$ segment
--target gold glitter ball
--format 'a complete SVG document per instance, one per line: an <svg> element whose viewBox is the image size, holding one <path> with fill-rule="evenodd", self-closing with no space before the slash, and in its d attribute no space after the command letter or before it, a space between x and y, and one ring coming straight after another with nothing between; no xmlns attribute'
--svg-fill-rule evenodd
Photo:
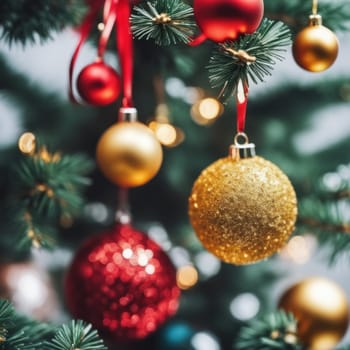
<svg viewBox="0 0 350 350"><path fill-rule="evenodd" d="M287 176L276 166L270 162L260 157L247 158L237 161L228 156L218 160L204 170L194 184L189 200L189 214L191 223L198 237L208 251L215 255L223 261L239 265L253 263L268 257L278 251L284 244L293 231L297 215L297 201L295 192Z"/></svg>

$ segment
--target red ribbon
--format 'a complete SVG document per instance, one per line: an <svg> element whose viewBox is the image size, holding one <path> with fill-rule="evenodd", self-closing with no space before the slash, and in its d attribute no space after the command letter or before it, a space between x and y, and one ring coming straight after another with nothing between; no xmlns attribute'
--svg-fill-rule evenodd
<svg viewBox="0 0 350 350"><path fill-rule="evenodd" d="M103 14L104 20L104 27L102 32L100 38L98 46L98 55L99 59L103 59L103 58L107 45L109 39L114 25L116 21L117 15L117 6L118 0L106 0L105 2Z"/></svg>
<svg viewBox="0 0 350 350"><path fill-rule="evenodd" d="M119 0L117 6L117 13L118 13L116 25L117 31L116 33L119 58L121 67L123 86L123 95L122 106L126 108L133 107L133 101L132 97L133 93L133 88L132 84L133 80L133 41L131 31L129 18L130 18L131 9L129 0Z"/></svg>
<svg viewBox="0 0 350 350"><path fill-rule="evenodd" d="M237 118L237 130L239 133L243 133L245 129L246 115L247 106L248 98L248 92L249 90L247 84L243 84L243 93L242 95L242 91L238 91L236 98Z"/></svg>
<svg viewBox="0 0 350 350"><path fill-rule="evenodd" d="M103 17L104 28L101 34L98 46L98 60L102 60L114 25L116 23L116 35L117 45L121 69L123 85L123 98L122 103L123 107L133 107L133 101L132 96L133 92L132 88L133 76L133 42L129 20L131 12L131 8L129 0L104 0ZM97 18L101 5L99 1L90 2L90 9L79 29L80 33L79 41L71 59L69 70L69 97L72 102L78 103L73 93L73 74L77 59L82 46L87 39Z"/></svg>
<svg viewBox="0 0 350 350"><path fill-rule="evenodd" d="M205 34L203 33L200 34L196 37L191 39L191 40L188 44L189 46L194 47L199 45L203 43L207 38Z"/></svg>
<svg viewBox="0 0 350 350"><path fill-rule="evenodd" d="M78 30L80 33L80 37L76 48L73 54L70 62L69 71L69 96L70 100L74 103L78 103L74 96L73 91L73 75L76 62L77 59L82 46L87 39L92 29L92 27L95 22L101 5L97 2L91 3L90 9Z"/></svg>

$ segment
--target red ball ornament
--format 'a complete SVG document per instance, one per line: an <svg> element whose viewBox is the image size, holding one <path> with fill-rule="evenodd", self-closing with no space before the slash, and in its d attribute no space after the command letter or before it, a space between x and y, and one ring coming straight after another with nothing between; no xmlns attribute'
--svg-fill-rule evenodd
<svg viewBox="0 0 350 350"><path fill-rule="evenodd" d="M120 341L124 341L144 338L153 332L171 316L175 313L178 307L180 291L176 284L176 271L171 261L161 248L144 234L136 230L130 224L117 224L113 230L88 239L78 251L66 276L65 293L68 307L74 317L82 319L90 323L107 337Z"/></svg>
<svg viewBox="0 0 350 350"><path fill-rule="evenodd" d="M77 82L77 88L79 93L83 100L90 104L100 106L107 105L115 101L119 95L121 87L120 78L117 72L111 67L107 65L102 61L98 61L86 66L80 73Z"/></svg>
<svg viewBox="0 0 350 350"><path fill-rule="evenodd" d="M222 42L226 40L235 40L242 34L246 34L253 33L259 26L263 17L264 7L263 0L194 0L194 12L196 20L200 28L207 38L217 42Z"/></svg>

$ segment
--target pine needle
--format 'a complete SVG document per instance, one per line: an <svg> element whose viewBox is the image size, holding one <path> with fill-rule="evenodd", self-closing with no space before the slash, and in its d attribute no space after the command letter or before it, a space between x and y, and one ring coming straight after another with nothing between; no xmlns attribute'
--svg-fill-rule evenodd
<svg viewBox="0 0 350 350"><path fill-rule="evenodd" d="M285 47L291 44L291 33L287 26L281 22L269 20L265 18L260 26L255 33L242 36L236 41L229 41L218 45L214 51L208 66L209 78L212 87L219 87L221 91L221 95L224 101L231 96L236 94L239 82L241 81L249 87L250 80L257 84L259 81L263 83L265 76L270 76L275 64L284 58L282 54L286 51Z"/></svg>
<svg viewBox="0 0 350 350"><path fill-rule="evenodd" d="M276 311L276 312L266 315L260 319L254 320L248 325L242 328L234 345L234 349L239 350L270 350L274 349L287 350L302 350L303 348L298 341L296 333L297 329L297 323L293 315L289 313L288 314L283 311Z"/></svg>
<svg viewBox="0 0 350 350"><path fill-rule="evenodd" d="M153 39L158 46L166 46L179 43L188 43L196 28L196 25L193 19L193 8L180 0L156 0L151 2L148 1L144 4L135 7L131 19L132 24L131 28L134 35L137 39Z"/></svg>

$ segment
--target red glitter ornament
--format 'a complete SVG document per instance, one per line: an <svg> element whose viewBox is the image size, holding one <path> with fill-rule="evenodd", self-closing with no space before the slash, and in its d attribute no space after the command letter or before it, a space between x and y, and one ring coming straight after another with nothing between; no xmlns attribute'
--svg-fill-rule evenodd
<svg viewBox="0 0 350 350"><path fill-rule="evenodd" d="M87 103L94 105L101 106L109 104L115 101L119 96L121 88L120 78L117 72L111 67L107 65L102 61L98 61L86 66L79 74L77 82L77 88L80 95Z"/></svg>
<svg viewBox="0 0 350 350"><path fill-rule="evenodd" d="M118 224L113 230L88 239L78 251L66 276L65 293L68 307L74 317L82 319L90 323L103 334L118 341L124 341L143 338L153 332L171 316L175 313L178 307L180 292L176 284L176 270L168 257L158 245L144 234L136 230L130 224Z"/></svg>
<svg viewBox="0 0 350 350"><path fill-rule="evenodd" d="M196 20L200 28L207 38L217 42L222 42L226 40L235 40L242 34L246 34L253 33L259 26L263 17L264 7L263 0L194 0L194 12Z"/></svg>

